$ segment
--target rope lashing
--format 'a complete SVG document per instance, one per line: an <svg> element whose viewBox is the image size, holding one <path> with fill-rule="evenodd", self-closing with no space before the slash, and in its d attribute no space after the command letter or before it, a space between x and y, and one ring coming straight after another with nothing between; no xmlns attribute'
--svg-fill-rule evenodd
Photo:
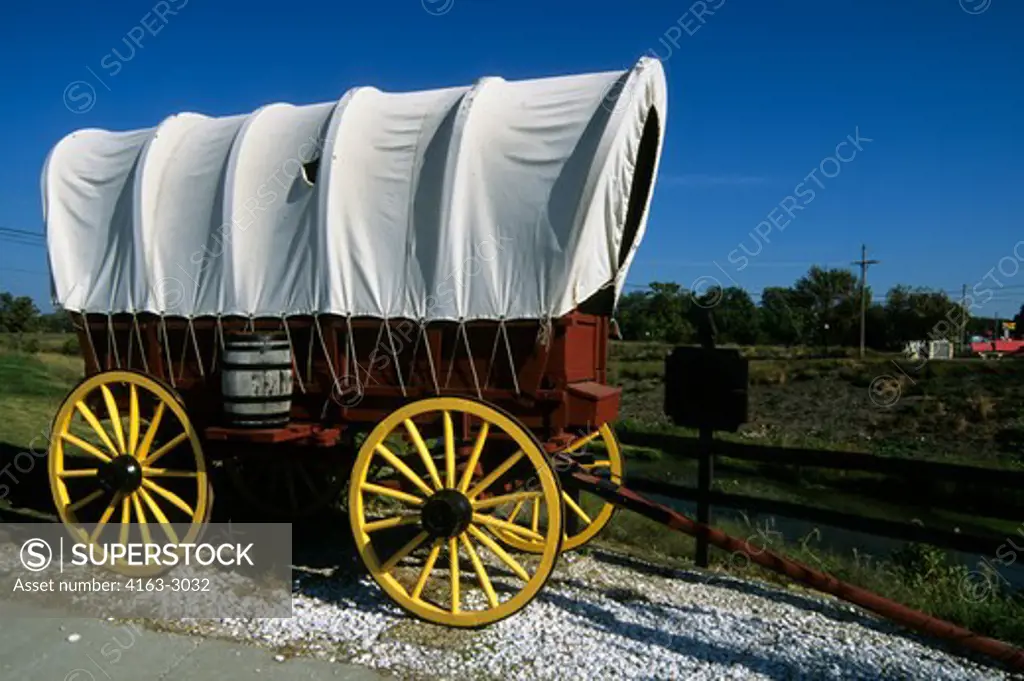
<svg viewBox="0 0 1024 681"><path fill-rule="evenodd" d="M347 334L346 345L346 352L351 348L351 359L353 370L355 374L357 394L361 395L363 393L361 379L359 375L359 369L358 358L355 345L355 341L351 321L351 316L346 316L346 323Z"/></svg>
<svg viewBox="0 0 1024 681"><path fill-rule="evenodd" d="M429 336L426 329L427 323L425 319L420 322L420 324L426 346L428 365L430 369L433 386L434 386L435 394L440 395L441 390L439 385L432 354L432 348L430 344Z"/></svg>
<svg viewBox="0 0 1024 681"><path fill-rule="evenodd" d="M383 325L387 332L390 347L394 361L395 369L399 384L403 397L406 397L407 395L402 373L400 368L399 359L394 343L389 320L385 318Z"/></svg>
<svg viewBox="0 0 1024 681"><path fill-rule="evenodd" d="M115 333L112 321L112 313L108 311L107 316L108 346L107 351L109 356L112 347L116 368L121 369L121 365L120 358L117 346Z"/></svg>
<svg viewBox="0 0 1024 681"><path fill-rule="evenodd" d="M319 320L319 315L314 314L313 318L315 327L318 335L331 376L333 389L337 391L337 396L342 396L340 382L335 371L331 357L325 342Z"/></svg>
<svg viewBox="0 0 1024 681"><path fill-rule="evenodd" d="M83 326L90 349L93 355L97 371L102 371L104 367L101 364L98 355L91 333L91 326L89 322L87 314L83 313L81 316Z"/></svg>
<svg viewBox="0 0 1024 681"><path fill-rule="evenodd" d="M173 365L170 352L170 342L167 330L166 319L163 313L161 313L160 317L162 333L162 343L167 363L166 374L171 383L172 387L176 387L176 384L173 369Z"/></svg>
<svg viewBox="0 0 1024 681"><path fill-rule="evenodd" d="M145 373L150 374L146 349L141 334L141 330L138 321L137 312L132 312L133 320L133 327L139 343L140 351L140 355Z"/></svg>
<svg viewBox="0 0 1024 681"><path fill-rule="evenodd" d="M298 381L301 392L305 395L306 391L305 386L301 376L301 373L298 369L296 358L295 349L287 322L286 315L282 314L281 320L289 345L291 353L292 361L295 377Z"/></svg>
<svg viewBox="0 0 1024 681"><path fill-rule="evenodd" d="M483 399L482 391L480 386L473 356L464 322L460 321L459 329L461 330L463 337L467 353L467 356L473 378L475 388L479 399Z"/></svg>
<svg viewBox="0 0 1024 681"><path fill-rule="evenodd" d="M200 376L205 381L206 376L197 337L196 335L192 317L188 317L188 329L191 336L193 345L196 355Z"/></svg>
<svg viewBox="0 0 1024 681"><path fill-rule="evenodd" d="M510 369L515 391L517 395L521 394L518 378L518 372L514 362L513 354L504 318L500 323L500 329L504 337Z"/></svg>

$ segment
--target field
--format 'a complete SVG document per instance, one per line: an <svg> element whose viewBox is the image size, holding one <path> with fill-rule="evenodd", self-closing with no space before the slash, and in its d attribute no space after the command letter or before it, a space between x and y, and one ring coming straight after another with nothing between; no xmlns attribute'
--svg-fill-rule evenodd
<svg viewBox="0 0 1024 681"><path fill-rule="evenodd" d="M747 348L751 361L750 420L738 433L721 436L748 442L831 450L847 450L995 467L1017 468L1024 465L1020 445L1024 438L1024 363L959 360L914 366L877 355L861 361L845 356L816 359L785 349ZM771 536L771 548L907 604L1005 640L1024 643L1024 610L1018 600L995 592L979 603L962 598L964 567L948 561L941 551L914 545L881 554L855 546L838 549L817 535L795 536L790 532L767 533L755 522L731 517L715 523L736 536ZM867 515L921 521L1001 536L1015 534L1013 523L978 520L963 501L977 489L907 490L905 483L880 477L789 471L777 466L724 462L716 468L717 482L725 491L780 499ZM42 456L46 432L61 399L80 377L82 364L67 336L56 334L0 339L0 407L5 415L0 427L0 466L31 447ZM693 433L673 427L662 413L662 372L667 345L618 343L612 349L612 380L625 388L619 431ZM687 566L693 554L693 540L631 514L619 513L598 540L605 546L660 563ZM629 473L692 482L696 465L664 451L626 446ZM760 579L781 582L772 574L744 565L735 557L715 552L712 566ZM899 377L900 393L869 391L878 376ZM42 465L30 472L32 493L47 496Z"/></svg>

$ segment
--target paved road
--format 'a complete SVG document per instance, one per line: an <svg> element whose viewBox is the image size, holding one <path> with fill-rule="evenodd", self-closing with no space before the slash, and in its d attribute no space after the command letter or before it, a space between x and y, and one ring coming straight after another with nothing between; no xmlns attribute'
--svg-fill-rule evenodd
<svg viewBox="0 0 1024 681"><path fill-rule="evenodd" d="M345 680L352 681L379 681L386 678L366 668L305 658L295 658L277 663L271 651L229 642L154 632L130 625L92 619L68 618L27 606L0 601L0 679L7 681L246 681L254 680L293 681Z"/></svg>

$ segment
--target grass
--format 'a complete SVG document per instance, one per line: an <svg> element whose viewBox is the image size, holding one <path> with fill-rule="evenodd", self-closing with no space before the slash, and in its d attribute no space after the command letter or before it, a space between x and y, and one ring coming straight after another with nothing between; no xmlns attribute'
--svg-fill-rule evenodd
<svg viewBox="0 0 1024 681"><path fill-rule="evenodd" d="M74 357L54 354L30 354L0 349L0 412L4 415L0 430L0 442L17 448L40 447L40 441L36 436L46 436L52 420L63 399L82 376L82 361Z"/></svg>
<svg viewBox="0 0 1024 681"><path fill-rule="evenodd" d="M756 551L769 550L920 611L965 627L977 633L1024 646L1024 596L1012 594L1003 586L998 576L951 562L943 551L919 544L907 544L888 555L876 556L854 549L846 553L822 548L820 533L797 537L785 537L771 527L755 526L747 520L739 521L718 520L714 525L731 536L748 541ZM693 538L682 533L665 531L664 526L634 514L618 512L595 542L655 563L689 569L696 546ZM760 567L741 554L732 554L712 548L709 569L785 587L794 587L793 582L777 573Z"/></svg>

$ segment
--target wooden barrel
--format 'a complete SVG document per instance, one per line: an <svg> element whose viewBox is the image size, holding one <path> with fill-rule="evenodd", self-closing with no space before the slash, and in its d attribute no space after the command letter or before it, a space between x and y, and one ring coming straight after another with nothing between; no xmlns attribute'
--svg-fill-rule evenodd
<svg viewBox="0 0 1024 681"><path fill-rule="evenodd" d="M225 349L221 369L222 398L226 425L231 427L254 428L278 428L288 424L291 406L292 386L292 357L289 342L283 334L261 333L229 334L225 339Z"/></svg>

